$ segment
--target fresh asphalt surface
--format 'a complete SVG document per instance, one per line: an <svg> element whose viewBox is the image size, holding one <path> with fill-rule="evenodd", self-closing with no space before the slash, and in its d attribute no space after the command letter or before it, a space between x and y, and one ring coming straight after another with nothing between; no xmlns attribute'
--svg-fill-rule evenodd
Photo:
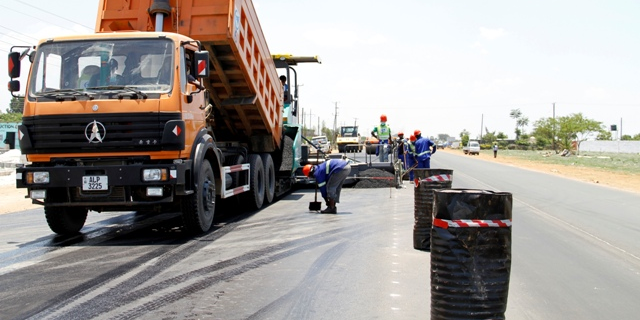
<svg viewBox="0 0 640 320"><path fill-rule="evenodd" d="M215 229L195 239L181 236L178 219L130 213L91 213L80 237L64 238L54 236L47 226L41 208L0 216L0 319L365 319L427 319L430 313L429 253L413 249L413 187L405 181L405 189L344 189L337 216L308 212L308 205L314 198L313 188L296 190L260 211L236 213L237 204L228 203L218 208ZM512 260L509 297L506 315L507 319L638 319L640 284L639 195L486 161L473 157L440 152L433 155L432 168L453 169L453 187L504 191L513 193Z"/></svg>

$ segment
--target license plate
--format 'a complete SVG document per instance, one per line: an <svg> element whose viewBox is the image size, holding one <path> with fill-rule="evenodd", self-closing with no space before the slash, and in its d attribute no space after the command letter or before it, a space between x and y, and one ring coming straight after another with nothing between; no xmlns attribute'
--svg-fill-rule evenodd
<svg viewBox="0 0 640 320"><path fill-rule="evenodd" d="M109 190L108 189L108 176L83 176L83 191Z"/></svg>

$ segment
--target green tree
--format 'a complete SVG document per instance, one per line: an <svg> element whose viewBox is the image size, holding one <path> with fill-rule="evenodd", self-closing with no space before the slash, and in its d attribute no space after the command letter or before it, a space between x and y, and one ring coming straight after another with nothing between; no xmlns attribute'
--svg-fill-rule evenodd
<svg viewBox="0 0 640 320"><path fill-rule="evenodd" d="M520 135L523 133L524 127L528 125L529 121L529 119L523 115L520 109L512 109L510 113L510 117L516 120L516 127L514 132L516 135L516 140L520 140Z"/></svg>
<svg viewBox="0 0 640 320"><path fill-rule="evenodd" d="M508 137L505 133L501 132L498 132L498 134L496 136L497 140L498 139L504 140L509 138Z"/></svg>
<svg viewBox="0 0 640 320"><path fill-rule="evenodd" d="M438 140L441 141L445 142L448 141L448 140L450 136L447 134L438 134ZM406 138L406 135L405 136Z"/></svg>
<svg viewBox="0 0 640 320"><path fill-rule="evenodd" d="M17 123L23 122L22 121L22 114L20 113L8 113L4 114L0 114L0 122Z"/></svg>
<svg viewBox="0 0 640 320"><path fill-rule="evenodd" d="M607 130L605 129L607 128L603 128L598 134L598 135L596 138L596 140L612 140L612 136L611 131Z"/></svg>
<svg viewBox="0 0 640 320"><path fill-rule="evenodd" d="M584 140L601 130L603 126L601 122L586 118L580 113L558 118L558 123L559 129L557 133L559 139L566 149L570 149L572 140L577 142L577 152L579 155L580 145Z"/></svg>
<svg viewBox="0 0 640 320"><path fill-rule="evenodd" d="M23 113L24 103L24 97L12 97L11 101L10 102L9 108L6 109L6 113L17 113L21 114Z"/></svg>
<svg viewBox="0 0 640 320"><path fill-rule="evenodd" d="M463 146L467 144L469 140L469 132L465 129L464 128L462 132L460 132L461 143Z"/></svg>
<svg viewBox="0 0 640 320"><path fill-rule="evenodd" d="M546 147L551 144L554 138L554 124L556 121L552 118L542 118L536 121L535 121L533 125L534 127L531 134L536 138L536 142L538 146Z"/></svg>
<svg viewBox="0 0 640 320"><path fill-rule="evenodd" d="M625 134L626 135L622 135L622 137L620 139L624 141L633 140L634 140L632 136Z"/></svg>
<svg viewBox="0 0 640 320"><path fill-rule="evenodd" d="M497 137L495 131L491 132L489 130L486 126L485 128L485 133L482 139L484 143L492 143L496 141L497 139Z"/></svg>

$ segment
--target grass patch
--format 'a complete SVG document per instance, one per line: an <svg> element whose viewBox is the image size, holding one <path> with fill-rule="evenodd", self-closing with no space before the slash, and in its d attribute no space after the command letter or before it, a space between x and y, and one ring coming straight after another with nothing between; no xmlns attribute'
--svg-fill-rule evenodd
<svg viewBox="0 0 640 320"><path fill-rule="evenodd" d="M541 163L594 168L613 171L623 173L636 174L640 174L640 154L616 153L590 152L583 152L579 155L571 155L567 157L563 157L552 151L533 151L511 150L500 150L497 157L511 157L529 161ZM484 150L482 152L493 156L492 151Z"/></svg>

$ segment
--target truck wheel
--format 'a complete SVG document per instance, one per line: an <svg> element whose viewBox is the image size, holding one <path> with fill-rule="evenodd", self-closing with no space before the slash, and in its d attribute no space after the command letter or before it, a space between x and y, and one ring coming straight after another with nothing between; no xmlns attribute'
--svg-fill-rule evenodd
<svg viewBox="0 0 640 320"><path fill-rule="evenodd" d="M345 151L345 146L342 145L338 145L338 149L339 153L344 153Z"/></svg>
<svg viewBox="0 0 640 320"><path fill-rule="evenodd" d="M246 192L242 193L243 197L242 202L247 204L249 209L260 209L263 204L265 192L264 173L264 169L261 157L257 154L249 154L250 171L249 184L250 190Z"/></svg>
<svg viewBox="0 0 640 320"><path fill-rule="evenodd" d="M205 160L202 165L199 172L193 194L186 196L182 202L183 207L182 212L183 223L185 228L188 233L196 234L208 231L212 225L215 211L215 202L216 198L215 183L215 179L212 168L209 162Z"/></svg>
<svg viewBox="0 0 640 320"><path fill-rule="evenodd" d="M84 208L74 207L53 207L45 206L44 210L47 222L52 231L60 235L68 235L77 234L84 225L87 217L88 210Z"/></svg>
<svg viewBox="0 0 640 320"><path fill-rule="evenodd" d="M271 155L268 153L262 153L261 156L263 164L265 176L265 196L264 200L269 204L273 201L275 193L275 169L273 161Z"/></svg>

